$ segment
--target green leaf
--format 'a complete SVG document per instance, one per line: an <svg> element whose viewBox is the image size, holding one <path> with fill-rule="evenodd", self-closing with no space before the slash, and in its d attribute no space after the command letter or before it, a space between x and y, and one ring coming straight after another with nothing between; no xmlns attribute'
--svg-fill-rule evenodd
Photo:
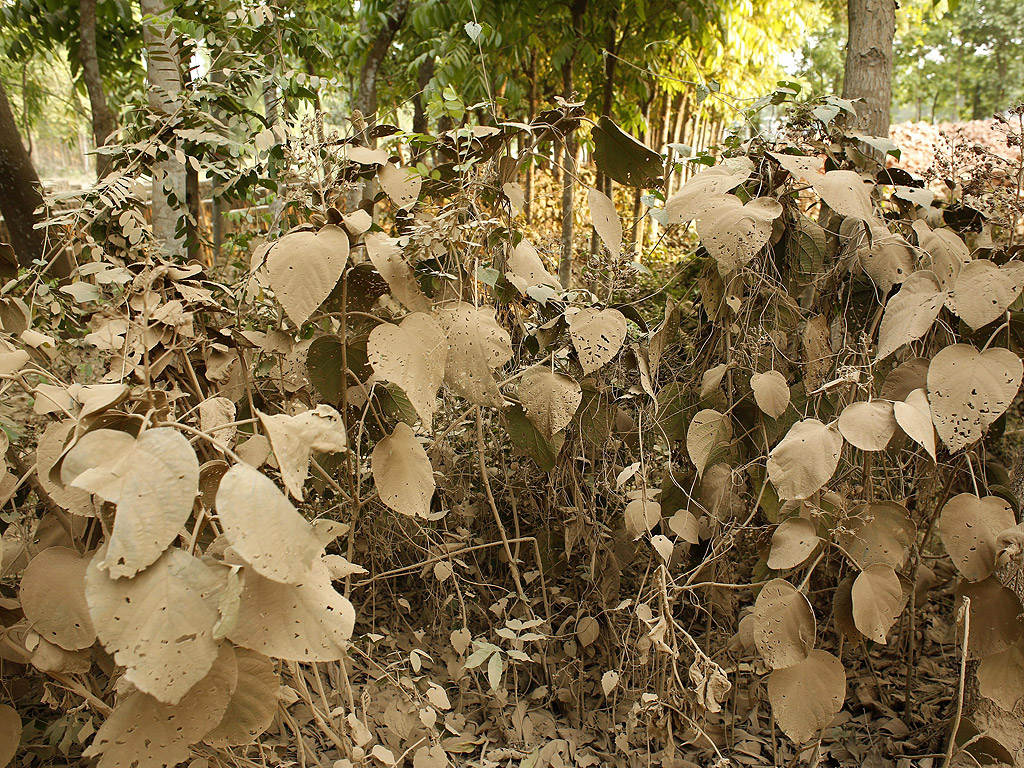
<svg viewBox="0 0 1024 768"><path fill-rule="evenodd" d="M518 405L514 405L504 411L503 415L507 424L509 436L517 450L533 459L543 471L549 472L554 468L557 457L565 440L564 432L556 433L549 442L536 428L528 418L523 408Z"/></svg>
<svg viewBox="0 0 1024 768"><path fill-rule="evenodd" d="M602 116L593 131L595 146L594 160L598 170L620 183L628 186L639 187L659 186L663 168L661 156L642 143L624 132L607 116Z"/></svg>

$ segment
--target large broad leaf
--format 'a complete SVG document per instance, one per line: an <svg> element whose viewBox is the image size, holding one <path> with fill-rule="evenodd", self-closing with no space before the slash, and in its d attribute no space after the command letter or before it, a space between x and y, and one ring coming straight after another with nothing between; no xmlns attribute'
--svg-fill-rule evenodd
<svg viewBox="0 0 1024 768"><path fill-rule="evenodd" d="M853 563L863 570L877 563L885 564L895 568L901 567L916 539L917 530L905 507L894 502L878 502L858 507L853 515L844 522L842 531L836 541Z"/></svg>
<svg viewBox="0 0 1024 768"><path fill-rule="evenodd" d="M503 410L502 415L507 427L508 434L513 445L518 452L530 457L543 471L550 472L555 466L558 455L565 441L565 432L555 432L550 439L543 435L529 418L525 410L519 405L515 404ZM595 397L589 401L588 406L580 410L580 422L589 424L592 429L591 434L601 431L602 418L606 415L599 405L599 398ZM612 425L607 424L609 432Z"/></svg>
<svg viewBox="0 0 1024 768"><path fill-rule="evenodd" d="M349 600L333 589L329 569L320 561L316 561L308 578L300 585L284 584L266 579L250 569L244 572L244 585L240 597L237 623L226 636L237 644L271 657L300 662L335 661L344 656L346 645L354 627L355 611Z"/></svg>
<svg viewBox="0 0 1024 768"><path fill-rule="evenodd" d="M893 403L894 413L897 423L911 439L924 447L934 462L936 458L936 438L931 409L924 388L917 388L908 394L904 402L897 402Z"/></svg>
<svg viewBox="0 0 1024 768"><path fill-rule="evenodd" d="M504 402L492 373L512 358L511 337L496 321L493 309L461 303L439 310L436 316L445 332L448 344L448 354L445 369L445 383L454 391L474 404L484 406L501 407Z"/></svg>
<svg viewBox="0 0 1024 768"><path fill-rule="evenodd" d="M107 553L102 547L94 557L86 573L85 593L91 617L100 640L118 663L126 668L125 677L139 689L167 703L176 704L193 685L205 677L217 656L218 646L213 630L218 619L219 592L224 584L214 570L181 549L170 549L145 571L130 579L113 579L101 568Z"/></svg>
<svg viewBox="0 0 1024 768"><path fill-rule="evenodd" d="M188 759L191 753L190 744L200 741L223 716L237 681L237 666L233 649L225 643L208 675L194 686L179 702L172 704L162 702L140 691L131 692L120 701L101 726L90 745L82 754L86 757L99 756L98 768L171 768Z"/></svg>
<svg viewBox="0 0 1024 768"><path fill-rule="evenodd" d="M146 431L135 441L123 438L123 434L100 429L84 437L103 432L109 437L118 436L109 443L122 449L115 454L96 448L102 437L87 441L83 438L69 453L62 468L62 478L65 482L92 492L117 505L117 512L105 559L100 565L115 578L132 576L153 563L176 538L191 514L194 500L198 493L199 465L195 452L186 438L177 430L170 428L155 428ZM83 471L77 471L91 464L93 459L100 459L101 463Z"/></svg>
<svg viewBox="0 0 1024 768"><path fill-rule="evenodd" d="M96 508L92 501L92 496L88 491L50 479L50 472L64 453L65 444L75 428L76 421L68 421L51 423L39 438L36 449L36 476L43 488L54 502L64 509L81 516L95 516Z"/></svg>
<svg viewBox="0 0 1024 768"><path fill-rule="evenodd" d="M970 493L962 493L950 499L942 509L938 522L938 528L943 544L953 563L962 576L970 581L980 581L991 575L995 566L998 550L997 539L1002 532L1017 524L1013 510L1004 499L994 496L981 498Z"/></svg>
<svg viewBox="0 0 1024 768"><path fill-rule="evenodd" d="M937 276L944 289L949 290L955 288L955 282L961 270L971 259L970 252L963 240L954 232L947 228L931 229L922 218L913 223L913 229L917 235L919 244L930 256L930 268Z"/></svg>
<svg viewBox="0 0 1024 768"><path fill-rule="evenodd" d="M791 395L785 376L778 371L772 370L762 373L756 373L751 376L750 384L756 402L760 410L772 418L777 419L783 415L788 407Z"/></svg>
<svg viewBox="0 0 1024 768"><path fill-rule="evenodd" d="M730 417L712 409L704 409L695 414L687 429L686 444L689 457L697 468L698 476L702 476L706 468L713 463L713 459L727 448L732 438L732 426Z"/></svg>
<svg viewBox="0 0 1024 768"><path fill-rule="evenodd" d="M280 469L283 481L292 495L300 501L303 497L303 487L309 471L309 463L312 452L329 453L344 452L347 448L347 436L341 415L331 406L321 404L314 409L297 415L279 414L270 416L258 411L260 422L268 436Z"/></svg>
<svg viewBox="0 0 1024 768"><path fill-rule="evenodd" d="M888 293L894 285L901 284L913 273L916 257L914 250L907 241L898 235L891 233L884 225L870 227L871 236L870 242L863 244L856 252L861 269L883 293Z"/></svg>
<svg viewBox="0 0 1024 768"><path fill-rule="evenodd" d="M258 470L246 464L237 464L228 471L221 480L216 497L216 508L227 539L240 557L266 578L283 583L299 584L309 577L311 565L317 558L322 548L312 527L292 505L272 481Z"/></svg>
<svg viewBox="0 0 1024 768"><path fill-rule="evenodd" d="M812 609L806 597L790 583L782 579L772 579L761 590L754 605L754 642L765 663L775 669L790 667L803 661L814 646L816 623Z"/></svg>
<svg viewBox="0 0 1024 768"><path fill-rule="evenodd" d="M409 516L429 517L430 504L435 488L432 468L428 456L412 430L407 424L399 422L391 435L380 440L374 448L371 459L371 467L375 485L383 503L396 512Z"/></svg>
<svg viewBox="0 0 1024 768"><path fill-rule="evenodd" d="M1008 712L1014 712L1024 699L1024 641L1019 640L1007 650L985 657L980 663L977 673L980 693Z"/></svg>
<svg viewBox="0 0 1024 768"><path fill-rule="evenodd" d="M778 526L773 534L771 548L767 563L768 567L774 570L784 570L796 567L805 561L814 552L821 540L812 521L798 516L784 521Z"/></svg>
<svg viewBox="0 0 1024 768"><path fill-rule="evenodd" d="M281 681L274 668L274 661L261 653L238 647L235 652L237 666L237 682L222 718L217 726L203 737L203 743L213 747L241 746L253 743L271 724L278 708L278 695Z"/></svg>
<svg viewBox="0 0 1024 768"><path fill-rule="evenodd" d="M536 249L528 240L524 239L513 249L506 263L506 277L517 289L524 296L528 295L532 290L541 287L546 290L556 292L561 289L558 279L547 270Z"/></svg>
<svg viewBox="0 0 1024 768"><path fill-rule="evenodd" d="M391 163L387 163L378 170L378 177L381 187L397 208L401 210L410 210L418 199L423 180L421 176L414 170L403 168Z"/></svg>
<svg viewBox="0 0 1024 768"><path fill-rule="evenodd" d="M588 194L588 200L593 224L612 257L616 259L620 256L623 236L623 229L621 220L613 202L608 196L596 189L589 189Z"/></svg>
<svg viewBox="0 0 1024 768"><path fill-rule="evenodd" d="M898 293L888 301L879 329L879 337L876 358L882 360L904 345L920 338L929 331L946 301L947 293L941 286L934 272L922 270L910 275L903 283Z"/></svg>
<svg viewBox="0 0 1024 768"><path fill-rule="evenodd" d="M602 116L592 133L595 146L594 161L598 170L619 183L635 187L650 187L658 185L663 169L663 162L661 156L642 143L624 132L607 116Z"/></svg>
<svg viewBox="0 0 1024 768"><path fill-rule="evenodd" d="M866 179L854 171L846 170L828 171L824 176L812 176L811 181L815 190L830 208L843 216L850 217L870 222L875 219L871 201L871 191L874 185L870 179Z"/></svg>
<svg viewBox="0 0 1024 768"><path fill-rule="evenodd" d="M763 197L756 198L744 204L737 196L726 194L707 199L705 209L697 221L697 231L702 243L717 263L721 274L726 275L744 266L761 251L771 238L773 223L783 212L783 206L774 199Z"/></svg>
<svg viewBox="0 0 1024 768"><path fill-rule="evenodd" d="M953 311L973 329L978 329L1002 317L1024 288L1024 263L1017 261L1010 262L1001 267L986 259L975 259L964 264L955 280L953 291L949 302Z"/></svg>
<svg viewBox="0 0 1024 768"><path fill-rule="evenodd" d="M837 468L844 440L839 432L814 419L806 419L793 425L783 440L771 450L767 463L769 477L781 499L800 499L809 497L827 483Z"/></svg>
<svg viewBox="0 0 1024 768"><path fill-rule="evenodd" d="M335 225L326 225L317 232L294 232L286 235L273 244L267 257L266 265L272 289L291 320L297 325L304 323L329 295L343 273L349 254L349 241L347 233Z"/></svg>
<svg viewBox="0 0 1024 768"><path fill-rule="evenodd" d="M384 322L371 331L367 345L368 358L378 378L395 383L405 393L426 427L431 427L439 389L443 381L448 351L448 344L444 331L431 315L417 312L406 316L398 326Z"/></svg>
<svg viewBox="0 0 1024 768"><path fill-rule="evenodd" d="M1008 408L1019 389L1024 368L1019 357L1007 349L994 348L981 352L968 344L955 344L943 348L931 361L928 372L927 388L937 432L945 444L954 452L972 444L981 438L990 425Z"/></svg>
<svg viewBox="0 0 1024 768"><path fill-rule="evenodd" d="M877 643L886 644L889 631L903 609L905 602L903 590L900 580L892 566L881 563L876 563L863 570L857 577L852 586L852 608L855 625L859 632Z"/></svg>
<svg viewBox="0 0 1024 768"><path fill-rule="evenodd" d="M979 582L961 581L956 590L954 603L960 607L964 597L970 598L970 640L967 652L970 658L982 658L1008 650L1021 639L1024 625L1021 615L1024 610L1017 595L1005 586L993 575Z"/></svg>
<svg viewBox="0 0 1024 768"><path fill-rule="evenodd" d="M894 416L892 403L882 400L854 402L847 406L840 415L838 422L838 430L848 442L861 450L870 452L884 450L895 432L897 424Z"/></svg>
<svg viewBox="0 0 1024 768"><path fill-rule="evenodd" d="M796 743L803 744L831 722L842 708L846 694L846 674L842 662L827 651L813 650L798 664L782 669L775 669L768 678L768 692L774 717L781 730Z"/></svg>
<svg viewBox="0 0 1024 768"><path fill-rule="evenodd" d="M387 283L393 297L410 310L416 312L429 312L432 306L430 301L423 293L417 281L413 270L403 257L397 240L379 232L369 232L364 237L364 243L369 260Z"/></svg>
<svg viewBox="0 0 1024 768"><path fill-rule="evenodd" d="M667 200L665 208L668 224L685 223L699 217L707 211L710 201L732 190L747 179L753 169L753 163L746 157L727 160L704 170L687 180L680 190Z"/></svg>
<svg viewBox="0 0 1024 768"><path fill-rule="evenodd" d="M569 376L559 374L544 366L536 366L527 370L522 377L518 389L519 399L529 418L536 428L549 440L571 422L582 401L582 390L579 384Z"/></svg>
<svg viewBox="0 0 1024 768"><path fill-rule="evenodd" d="M624 514L624 520L627 533L635 540L639 539L642 535L651 531L662 519L661 505L643 490L634 493L634 497L627 504Z"/></svg>
<svg viewBox="0 0 1024 768"><path fill-rule="evenodd" d="M625 339L627 329L625 316L616 309L597 310L593 308L584 308L569 318L570 335L584 373L588 375L610 362L620 350Z"/></svg>
<svg viewBox="0 0 1024 768"><path fill-rule="evenodd" d="M7 766L14 757L20 745L22 730L22 724L20 716L16 710L7 704L0 704L0 766Z"/></svg>
<svg viewBox="0 0 1024 768"><path fill-rule="evenodd" d="M85 595L85 576L89 563L89 559L66 547L49 547L35 556L24 571L20 585L20 599L22 608L31 628L42 637L66 650L77 650L87 648L95 642L96 636Z"/></svg>

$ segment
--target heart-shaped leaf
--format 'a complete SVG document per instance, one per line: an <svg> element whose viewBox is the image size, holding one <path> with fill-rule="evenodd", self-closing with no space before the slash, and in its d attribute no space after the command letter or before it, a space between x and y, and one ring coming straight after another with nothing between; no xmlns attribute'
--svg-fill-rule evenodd
<svg viewBox="0 0 1024 768"><path fill-rule="evenodd" d="M623 314L615 309L598 310L593 308L584 308L569 318L570 335L585 375L592 373L607 364L614 358L621 348L626 336L626 320Z"/></svg>
<svg viewBox="0 0 1024 768"><path fill-rule="evenodd" d="M766 663L774 669L790 667L803 661L814 646L816 623L812 609L806 597L790 583L782 579L772 579L761 590L754 605L754 638L757 649Z"/></svg>
<svg viewBox="0 0 1024 768"><path fill-rule="evenodd" d="M1016 519L1012 508L1004 499L994 496L979 497L970 493L962 493L950 499L942 509L938 522L938 528L943 544L953 563L964 578L974 582L986 579L993 572L998 551L997 539L1002 532L1016 524Z"/></svg>
<svg viewBox="0 0 1024 768"><path fill-rule="evenodd" d="M412 430L406 423L399 422L391 435L380 440L374 448L371 459L372 474L381 501L391 509L403 515L411 516L428 517L430 513L430 504L435 488L432 468L428 456Z"/></svg>
<svg viewBox="0 0 1024 768"><path fill-rule="evenodd" d="M793 425L781 442L771 450L767 463L769 477L781 499L800 499L809 497L827 483L837 468L844 440L837 430L832 429L815 419L806 419Z"/></svg>
<svg viewBox="0 0 1024 768"><path fill-rule="evenodd" d="M894 569L889 565L882 563L876 563L863 570L856 578L852 587L852 598L854 622L859 632L877 643L886 644L889 631L901 612L905 603L902 585Z"/></svg>
<svg viewBox="0 0 1024 768"><path fill-rule="evenodd" d="M317 232L294 232L286 235L273 244L267 258L266 265L271 287L291 320L297 325L302 325L330 294L343 273L349 254L349 241L347 233L335 225L326 225Z"/></svg>
<svg viewBox="0 0 1024 768"><path fill-rule="evenodd" d="M768 692L773 714L781 730L798 745L808 741L821 729L829 725L842 708L846 693L846 674L842 662L827 651L813 650L799 664L772 671L768 681Z"/></svg>
<svg viewBox="0 0 1024 768"><path fill-rule="evenodd" d="M437 399L437 394L443 380L448 352L448 344L444 331L431 315L417 312L407 315L398 326L388 323L377 325L370 334L367 345L368 358L378 378L397 384L406 395L427 428L431 426Z"/></svg>
<svg viewBox="0 0 1024 768"><path fill-rule="evenodd" d="M571 377L556 373L546 366L536 366L527 370L522 377L518 389L519 399L529 418L534 425L545 437L549 439L566 427L572 420L582 401L582 390L579 384Z"/></svg>

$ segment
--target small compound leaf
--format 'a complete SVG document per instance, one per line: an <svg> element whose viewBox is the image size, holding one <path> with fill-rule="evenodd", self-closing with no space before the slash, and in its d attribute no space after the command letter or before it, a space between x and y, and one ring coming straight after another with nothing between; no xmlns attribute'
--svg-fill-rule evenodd
<svg viewBox="0 0 1024 768"><path fill-rule="evenodd" d="M364 235L364 243L369 261L388 284L392 296L412 312L429 312L432 306L431 302L423 293L416 279L414 270L403 258L397 239L388 236L381 232L369 232Z"/></svg>
<svg viewBox="0 0 1024 768"><path fill-rule="evenodd" d="M596 189L589 189L588 194L588 199L593 225L612 257L618 259L621 252L623 233L622 223L612 200L602 192Z"/></svg>
<svg viewBox="0 0 1024 768"><path fill-rule="evenodd" d="M569 376L557 373L544 366L536 366L527 370L522 377L518 389L519 399L528 417L537 429L548 439L568 426L582 402L582 390L579 384Z"/></svg>
<svg viewBox="0 0 1024 768"><path fill-rule="evenodd" d="M793 425L781 442L771 450L767 463L769 477L781 499L801 499L809 497L827 483L837 468L844 438L838 432L815 419L806 419Z"/></svg>
<svg viewBox="0 0 1024 768"><path fill-rule="evenodd" d="M936 437L931 408L924 388L918 388L908 394L904 402L897 402L893 404L895 417L898 424L908 436L924 448L935 462L936 458Z"/></svg>
<svg viewBox="0 0 1024 768"><path fill-rule="evenodd" d="M713 459L728 446L732 438L732 426L730 417L712 409L704 409L695 414L687 429L686 444L689 457L697 468L698 476L702 476L706 468L714 463Z"/></svg>
<svg viewBox="0 0 1024 768"><path fill-rule="evenodd" d="M902 585L894 569L888 564L876 563L863 570L857 577L852 586L853 618L858 631L870 639L881 644L886 644L889 631L903 609L905 601Z"/></svg>
<svg viewBox="0 0 1024 768"><path fill-rule="evenodd" d="M645 145L622 131L608 116L602 116L592 132L594 144L594 161L598 170L619 183L634 187L648 187L655 186L664 169L662 157Z"/></svg>
<svg viewBox="0 0 1024 768"><path fill-rule="evenodd" d="M85 595L85 576L90 560L71 549L63 547L50 547L38 553L30 562L23 573L20 585L20 599L22 608L31 628L46 640L66 650L77 650L87 648L95 642L96 636Z"/></svg>
<svg viewBox="0 0 1024 768"><path fill-rule="evenodd" d="M281 682L271 659L257 652L242 648L235 648L237 667L237 682L226 709L218 725L203 738L203 742L212 747L242 746L253 743L271 724L278 708L278 693Z"/></svg>
<svg viewBox="0 0 1024 768"><path fill-rule="evenodd" d="M806 597L790 583L782 579L773 579L763 586L754 605L754 638L757 649L766 663L774 669L790 667L803 661L814 646L816 623L812 609Z"/></svg>
<svg viewBox="0 0 1024 768"><path fill-rule="evenodd" d="M399 422L391 435L379 440L372 453L371 465L374 482L382 502L395 512L412 517L428 517L430 513L430 504L435 488L432 468L428 456L412 430L406 423Z"/></svg>
<svg viewBox="0 0 1024 768"><path fill-rule="evenodd" d="M592 373L610 362L620 350L625 339L627 329L625 316L616 309L599 310L592 308L584 308L569 318L570 335L585 376Z"/></svg>
<svg viewBox="0 0 1024 768"><path fill-rule="evenodd" d="M425 426L431 427L439 389L443 381L448 351L448 344L444 331L430 314L416 312L406 316L398 326L383 322L371 331L367 344L368 359L378 378L395 383L405 393Z"/></svg>
<svg viewBox="0 0 1024 768"><path fill-rule="evenodd" d="M773 533L770 553L767 562L768 567L774 570L787 570L798 566L805 561L814 552L821 540L812 521L799 517L793 517L782 522Z"/></svg>
<svg viewBox="0 0 1024 768"><path fill-rule="evenodd" d="M793 666L773 670L768 681L768 692L773 714L781 730L798 745L810 740L821 729L827 726L841 710L846 696L846 673L841 661L826 651L813 649L803 661Z"/></svg>
<svg viewBox="0 0 1024 768"><path fill-rule="evenodd" d="M349 241L347 233L335 225L326 225L317 232L300 231L287 234L273 244L267 257L266 266L271 287L288 316L297 326L301 326L309 317L328 297L343 273L349 254Z"/></svg>
<svg viewBox="0 0 1024 768"><path fill-rule="evenodd" d="M113 654L115 661L126 668L125 677L138 688L163 702L175 704L198 682L204 678L217 657L218 644L214 636L214 627L218 619L218 592L224 584L214 571L182 549L169 549L156 562L133 578L112 579L102 568L106 554L104 547L94 556L86 573L85 592L93 624L104 647Z"/></svg>
<svg viewBox="0 0 1024 768"><path fill-rule="evenodd" d="M947 298L947 292L943 289L934 273L925 269L911 274L903 283L898 293L888 301L879 328L879 337L876 359L883 360L904 345L923 337L932 327Z"/></svg>
<svg viewBox="0 0 1024 768"><path fill-rule="evenodd" d="M300 585L288 585L266 579L250 569L244 573L244 584L240 599L238 621L227 636L232 642L271 657L302 662L336 661L344 656L346 646L354 628L355 612L352 604L332 587L329 573L325 565L317 561L311 570L310 577Z"/></svg>
<svg viewBox="0 0 1024 768"><path fill-rule="evenodd" d="M268 579L289 584L300 584L309 577L311 564L316 560L322 548L313 528L288 500L269 477L247 464L241 463L232 467L221 480L216 497L216 509L226 537L237 554L256 571Z"/></svg>
<svg viewBox="0 0 1024 768"><path fill-rule="evenodd" d="M772 418L777 419L783 415L788 407L791 395L785 376L778 371L772 370L762 373L756 373L751 376L750 384L756 402L760 410Z"/></svg>
<svg viewBox="0 0 1024 768"><path fill-rule="evenodd" d="M436 316L446 335L448 346L444 381L457 394L477 405L501 407L504 402L492 372L507 363L513 356L510 336L496 321L493 308L477 307L467 303L460 303L440 310Z"/></svg>
<svg viewBox="0 0 1024 768"><path fill-rule="evenodd" d="M970 493L962 493L949 500L941 511L938 522L938 528L944 547L960 574L969 581L976 582L988 578L994 570L998 550L997 539L1002 532L1017 524L1012 507L1002 498L995 496L981 498Z"/></svg>
<svg viewBox="0 0 1024 768"><path fill-rule="evenodd" d="M897 424L894 416L892 403L881 400L853 402L844 409L838 420L838 430L848 442L863 451L883 451L895 432Z"/></svg>
<svg viewBox="0 0 1024 768"><path fill-rule="evenodd" d="M994 421L1006 411L1019 389L1024 368L1019 357L1006 348L991 348L982 352L967 344L954 344L941 349L930 362L927 380L928 395L937 432L952 453L978 441Z"/></svg>

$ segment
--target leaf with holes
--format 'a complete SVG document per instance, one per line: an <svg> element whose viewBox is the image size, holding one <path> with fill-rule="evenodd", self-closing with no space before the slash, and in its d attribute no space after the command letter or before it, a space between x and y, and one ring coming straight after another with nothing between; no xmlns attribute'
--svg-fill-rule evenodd
<svg viewBox="0 0 1024 768"><path fill-rule="evenodd" d="M378 177L381 187L396 207L401 210L411 210L419 196L423 181L421 176L414 170L400 167L392 163L386 163L378 170Z"/></svg>
<svg viewBox="0 0 1024 768"><path fill-rule="evenodd" d="M837 537L837 543L858 568L865 569L876 563L881 563L897 569L903 564L917 535L917 529L906 508L894 502L877 502L859 506L844 523Z"/></svg>
<svg viewBox="0 0 1024 768"><path fill-rule="evenodd" d="M981 438L990 425L1008 408L1019 389L1024 368L1019 357L1007 349L992 348L982 352L967 344L954 344L944 348L935 355L929 366L927 380L928 395L937 432L952 453L972 444Z"/></svg>
<svg viewBox="0 0 1024 768"><path fill-rule="evenodd" d="M746 156L728 160L706 169L690 178L680 189L667 200L665 207L668 224L686 223L704 214L707 210L712 200L733 190L748 178L753 169L753 164Z"/></svg>
<svg viewBox="0 0 1024 768"><path fill-rule="evenodd" d="M536 366L527 370L521 379L518 389L519 398L528 417L534 425L548 440L562 430L571 422L582 401L582 390L579 384L569 376L556 373L546 366Z"/></svg>
<svg viewBox="0 0 1024 768"><path fill-rule="evenodd" d="M223 582L212 569L183 550L170 548L151 566L131 579L112 579L102 568L105 558L109 559L104 547L96 552L86 573L85 592L91 618L101 642L119 664L126 667L125 678L139 689L166 703L177 704L190 688L205 677L217 657L218 643L214 636L214 627L218 619L218 601Z"/></svg>
<svg viewBox="0 0 1024 768"><path fill-rule="evenodd" d="M781 499L800 499L809 497L827 483L837 468L844 438L838 432L815 419L806 419L793 425L781 442L771 450L767 463L769 477Z"/></svg>
<svg viewBox="0 0 1024 768"><path fill-rule="evenodd" d="M893 286L904 283L913 273L916 259L914 250L905 239L892 233L885 226L871 226L870 231L870 240L859 247L856 252L860 267L881 292L888 293Z"/></svg>
<svg viewBox="0 0 1024 768"><path fill-rule="evenodd" d="M655 186L664 169L662 157L645 145L622 131L608 116L601 116L597 125L591 130L594 143L594 161L598 170L619 183L635 187L646 187Z"/></svg>
<svg viewBox="0 0 1024 768"><path fill-rule="evenodd" d="M1002 317L1024 288L1024 262L1012 261L1000 267L987 259L976 259L965 263L956 278L949 303L955 314L976 330Z"/></svg>
<svg viewBox="0 0 1024 768"><path fill-rule="evenodd" d="M329 295L343 273L349 254L349 240L346 232L335 225L326 225L317 232L304 231L287 234L274 243L267 257L266 266L271 287L289 317L297 326L301 326Z"/></svg>
<svg viewBox="0 0 1024 768"><path fill-rule="evenodd" d="M402 389L420 417L424 426L431 427L439 389L443 380L448 351L448 344L444 331L431 315L417 312L407 315L398 326L385 322L375 327L370 333L367 345L368 358L378 378L394 383Z"/></svg>
<svg viewBox="0 0 1024 768"><path fill-rule="evenodd" d="M970 493L961 493L948 501L941 511L938 522L938 528L943 544L953 563L962 576L972 582L982 581L992 574L998 551L997 539L1002 532L1016 524L1016 519L1012 507L1002 498L995 496L978 497Z"/></svg>
<svg viewBox="0 0 1024 768"><path fill-rule="evenodd" d="M412 312L429 312L432 306L431 302L423 293L416 279L414 270L403 258L397 239L388 236L381 232L369 232L364 235L364 243L368 257L373 266L386 282L393 297Z"/></svg>
<svg viewBox="0 0 1024 768"><path fill-rule="evenodd" d="M620 350L625 339L627 330L625 317L616 309L599 310L592 308L585 308L568 318L571 338L585 376L592 373L610 362Z"/></svg>
<svg viewBox="0 0 1024 768"><path fill-rule="evenodd" d="M704 409L695 414L687 429L686 444L689 457L697 468L698 476L702 476L706 468L711 464L713 459L721 455L728 447L732 438L732 426L730 417L712 409Z"/></svg>
<svg viewBox="0 0 1024 768"><path fill-rule="evenodd" d="M69 452L61 471L64 482L94 492L118 506L105 561L100 564L113 578L130 577L153 563L175 539L190 516L198 492L199 466L195 452L186 438L174 428L161 427L145 430L136 441L119 437L116 443L122 449L115 454L106 451L93 453L94 447L82 440ZM99 458L103 463L83 469Z"/></svg>
<svg viewBox="0 0 1024 768"><path fill-rule="evenodd" d="M309 463L312 452L337 453L347 450L347 436L340 414L330 406L322 404L313 409L297 415L279 414L271 416L258 411L260 422L269 439L281 471L282 480L293 497L303 500L303 487L309 472Z"/></svg>
<svg viewBox="0 0 1024 768"><path fill-rule="evenodd" d="M777 419L783 415L788 407L791 394L785 376L778 371L773 370L765 372L752 374L750 384L756 402L760 410L772 418Z"/></svg>
<svg viewBox="0 0 1024 768"><path fill-rule="evenodd" d="M318 556L322 548L312 527L287 499L270 478L249 465L242 463L232 467L221 480L216 497L216 509L226 537L237 554L254 569L266 578L283 583L300 584L308 578L311 565Z"/></svg>
<svg viewBox="0 0 1024 768"><path fill-rule="evenodd" d="M932 327L946 300L947 292L943 289L934 273L925 269L913 273L904 281L898 293L888 301L880 324L876 360L883 360L901 347L924 336Z"/></svg>
<svg viewBox="0 0 1024 768"><path fill-rule="evenodd" d="M812 650L802 662L787 668L773 670L768 681L768 693L774 717L781 730L798 745L810 740L821 729L829 725L842 708L846 694L846 674L842 662L827 651Z"/></svg>
<svg viewBox="0 0 1024 768"><path fill-rule="evenodd" d="M492 372L504 365L512 358L511 340L509 335L496 321L493 308L483 307L478 308L466 303L460 303L440 310L435 315L446 335L448 347L444 381L453 391L476 405L501 407L504 402Z"/></svg>
<svg viewBox="0 0 1024 768"><path fill-rule="evenodd" d="M754 605L754 640L758 651L766 663L774 669L790 667L803 661L814 646L816 630L816 621L810 605L805 596L790 583L782 579L773 579L763 586Z"/></svg>
<svg viewBox="0 0 1024 768"><path fill-rule="evenodd" d="M821 540L816 531L815 524L806 518L794 517L784 521L778 526L773 534L770 552L767 562L769 568L775 570L787 570L796 567L805 561L814 552Z"/></svg>
<svg viewBox="0 0 1024 768"><path fill-rule="evenodd" d="M281 681L274 668L273 660L257 652L242 648L235 648L235 655L237 666L237 682L220 722L203 737L203 742L212 747L244 746L252 743L269 728L278 709L278 697Z"/></svg>
<svg viewBox="0 0 1024 768"><path fill-rule="evenodd" d="M411 429L407 424L399 422L391 435L379 440L372 453L371 464L374 481L382 502L394 511L407 516L429 517L430 504L435 488L432 468L427 454Z"/></svg>
<svg viewBox="0 0 1024 768"><path fill-rule="evenodd" d="M621 252L623 233L622 223L612 200L602 192L596 189L589 189L588 194L588 200L593 224L595 229L611 255L615 259L619 258Z"/></svg>
<svg viewBox="0 0 1024 768"><path fill-rule="evenodd" d="M844 409L838 420L838 430L848 442L863 451L883 451L897 429L892 403L882 400L853 402Z"/></svg>
<svg viewBox="0 0 1024 768"><path fill-rule="evenodd" d="M902 611L905 601L901 582L892 566L882 563L876 563L863 570L856 578L852 587L852 606L854 621L859 632L877 643L886 644L889 631Z"/></svg>
<svg viewBox="0 0 1024 768"><path fill-rule="evenodd" d="M751 200L745 204L736 196L727 194L709 198L706 202L706 210L697 219L697 231L702 243L718 264L719 272L724 276L744 266L763 249L771 237L774 222L783 212L783 206L775 199L761 197Z"/></svg>
<svg viewBox="0 0 1024 768"><path fill-rule="evenodd" d="M50 547L38 553L31 561L23 573L20 585L20 599L22 608L31 628L42 637L66 650L77 650L87 648L95 642L96 636L85 595L85 576L90 560L71 549L63 547Z"/></svg>

